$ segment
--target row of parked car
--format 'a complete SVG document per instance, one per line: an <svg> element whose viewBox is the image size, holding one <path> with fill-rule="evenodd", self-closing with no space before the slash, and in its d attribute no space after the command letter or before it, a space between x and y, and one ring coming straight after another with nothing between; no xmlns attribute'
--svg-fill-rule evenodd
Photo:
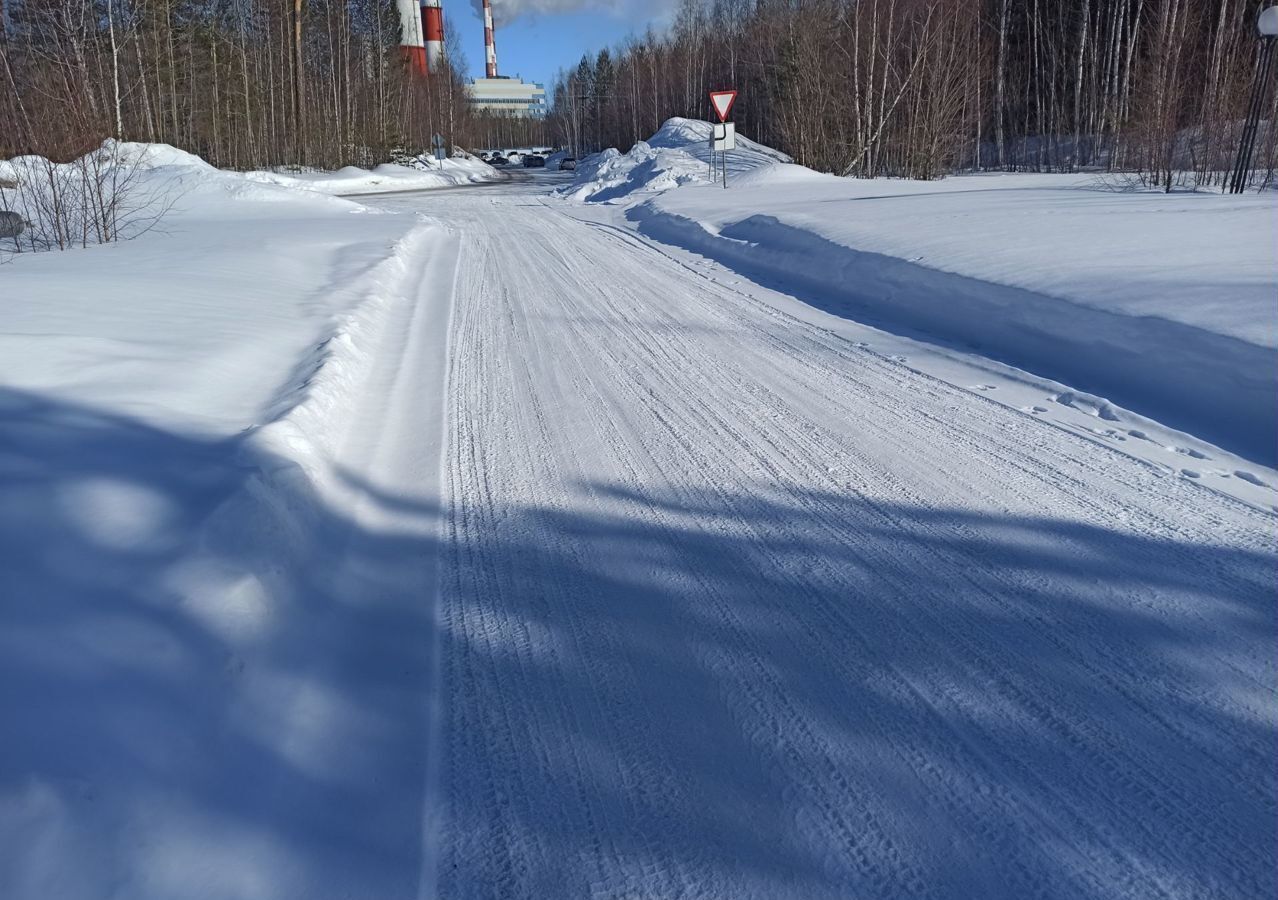
<svg viewBox="0 0 1278 900"><path fill-rule="evenodd" d="M517 166L521 165L525 168L541 168L546 167L548 160L558 155L549 151L538 150L526 153L517 151L494 151L479 154L480 159L489 164L496 167ZM558 159L558 169L570 171L576 169L576 159L572 157L563 157Z"/></svg>

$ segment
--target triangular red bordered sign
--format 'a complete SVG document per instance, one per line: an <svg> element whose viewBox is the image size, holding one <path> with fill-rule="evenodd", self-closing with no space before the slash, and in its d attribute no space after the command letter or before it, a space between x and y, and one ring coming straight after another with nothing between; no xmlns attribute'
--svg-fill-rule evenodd
<svg viewBox="0 0 1278 900"><path fill-rule="evenodd" d="M734 90L728 91L714 91L710 92L710 97L715 111L721 122L726 122L737 97L738 92Z"/></svg>

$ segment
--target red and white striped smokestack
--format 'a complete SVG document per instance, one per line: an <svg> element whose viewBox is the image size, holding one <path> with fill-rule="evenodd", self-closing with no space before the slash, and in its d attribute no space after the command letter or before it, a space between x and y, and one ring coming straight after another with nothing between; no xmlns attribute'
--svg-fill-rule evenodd
<svg viewBox="0 0 1278 900"><path fill-rule="evenodd" d="M495 47L493 19L490 0L483 0L484 23L485 29L486 71L488 78L498 78L497 61Z"/></svg>
<svg viewBox="0 0 1278 900"><path fill-rule="evenodd" d="M414 73L424 76L427 72L426 61L426 51L423 43L422 28L422 20L416 0L397 0L397 7L401 20L401 40L400 45L401 53Z"/></svg>
<svg viewBox="0 0 1278 900"><path fill-rule="evenodd" d="M435 75L442 71L444 56L444 35L442 5L442 0L421 0L421 14L426 60L430 72Z"/></svg>

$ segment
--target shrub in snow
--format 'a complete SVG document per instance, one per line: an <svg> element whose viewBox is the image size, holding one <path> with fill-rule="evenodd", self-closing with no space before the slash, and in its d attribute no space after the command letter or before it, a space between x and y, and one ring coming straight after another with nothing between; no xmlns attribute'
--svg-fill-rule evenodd
<svg viewBox="0 0 1278 900"><path fill-rule="evenodd" d="M19 157L1 164L0 175L14 186L0 190L0 203L7 206L29 226L21 234L5 235L13 240L13 251L63 250L135 237L155 227L175 200L174 182L155 172L167 160L153 159L151 147L108 140L99 148L69 163L57 163L40 156Z"/></svg>

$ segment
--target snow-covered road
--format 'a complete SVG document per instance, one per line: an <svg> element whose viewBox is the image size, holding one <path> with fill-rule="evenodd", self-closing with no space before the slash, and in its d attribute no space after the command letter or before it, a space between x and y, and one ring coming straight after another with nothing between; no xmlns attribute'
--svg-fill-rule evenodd
<svg viewBox="0 0 1278 900"><path fill-rule="evenodd" d="M744 257L786 250L761 224L742 241L690 217L710 245L626 216L635 201L581 205L552 193L562 176L516 172L504 183L347 201L217 171L194 159L172 169L192 187L167 233L68 253L24 254L0 267L0 897L4 900L415 900L634 898L1268 900L1277 894L1278 774L1277 472L1061 381L1061 369L1019 371L928 332L869 328L853 306L794 281L813 245L770 271ZM912 304L956 302L940 277L911 287ZM868 275L847 253L826 287ZM670 191L687 212L713 187ZM1231 304L1230 280L1211 276L1217 302ZM895 240L911 225L897 207Z"/></svg>
<svg viewBox="0 0 1278 900"><path fill-rule="evenodd" d="M1271 850L1278 819L1275 767L1274 516L1065 428L923 373L902 360L787 312L747 283L735 285L605 222L580 221L536 182L444 194L387 196L376 205L427 211L461 235L456 271L430 280L441 291L453 285L442 435L439 630L425 805L430 825L420 894L447 897L1267 898L1278 890ZM411 463L382 467L379 495L395 494L425 463L410 453ZM430 353L417 353L422 396L436 397Z"/></svg>

